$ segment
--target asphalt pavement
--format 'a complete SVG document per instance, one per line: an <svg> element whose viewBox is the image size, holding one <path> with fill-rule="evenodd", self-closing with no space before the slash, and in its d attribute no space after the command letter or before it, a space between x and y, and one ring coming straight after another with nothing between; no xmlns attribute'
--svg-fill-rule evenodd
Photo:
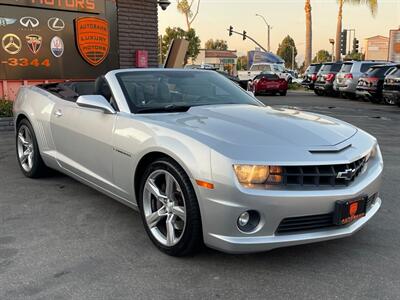
<svg viewBox="0 0 400 300"><path fill-rule="evenodd" d="M348 238L320 243L273 250L269 252L247 255L230 255L207 249L192 257L174 258L163 254L154 247L146 235L138 213L84 185L60 174L38 180L24 178L17 165L12 131L0 131L0 299L243 299L400 299L400 207L399 203L400 185L400 108L343 99L317 97L311 93L297 92L284 97L274 96L259 98L266 104L296 107L300 109L330 115L354 124L376 136L380 144L385 163L384 179L381 193L383 205L379 213L357 234Z"/></svg>

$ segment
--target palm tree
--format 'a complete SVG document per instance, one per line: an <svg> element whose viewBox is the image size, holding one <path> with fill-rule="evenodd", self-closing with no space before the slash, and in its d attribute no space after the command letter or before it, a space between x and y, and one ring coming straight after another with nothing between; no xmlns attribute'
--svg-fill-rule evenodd
<svg viewBox="0 0 400 300"><path fill-rule="evenodd" d="M190 31L192 23L193 23L199 13L200 3L201 0L178 0L177 3L177 8L180 13L184 15L186 21L187 29L188 33ZM192 9L195 4L196 1L197 5L195 11L194 13Z"/></svg>
<svg viewBox="0 0 400 300"><path fill-rule="evenodd" d="M306 0L305 3L306 26L306 30L305 57L305 67L307 67L310 65L312 57L312 17L311 10L312 12L311 4L311 0Z"/></svg>
<svg viewBox="0 0 400 300"><path fill-rule="evenodd" d="M372 16L375 16L377 12L378 6L378 0L338 0L339 7L337 21L336 41L335 54L336 61L339 61L341 56L340 49L340 43L342 28L343 4L348 3L356 5L367 5L370 9Z"/></svg>

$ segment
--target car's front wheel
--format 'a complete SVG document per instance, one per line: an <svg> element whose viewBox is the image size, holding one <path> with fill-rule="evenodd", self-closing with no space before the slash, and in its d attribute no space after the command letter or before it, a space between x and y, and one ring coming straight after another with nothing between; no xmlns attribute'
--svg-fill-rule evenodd
<svg viewBox="0 0 400 300"><path fill-rule="evenodd" d="M198 250L202 244L202 231L200 213L196 195L190 180L186 173L176 162L169 158L161 158L149 165L143 175L140 187L139 202L139 206L143 222L147 232L153 243L161 250L169 255L178 256L182 256L191 254Z"/></svg>
<svg viewBox="0 0 400 300"><path fill-rule="evenodd" d="M40 177L45 174L47 170L48 170L41 157L36 137L33 129L31 124L27 119L23 119L17 126L16 144L17 156L19 165L23 173L27 177L32 178L36 178Z"/></svg>

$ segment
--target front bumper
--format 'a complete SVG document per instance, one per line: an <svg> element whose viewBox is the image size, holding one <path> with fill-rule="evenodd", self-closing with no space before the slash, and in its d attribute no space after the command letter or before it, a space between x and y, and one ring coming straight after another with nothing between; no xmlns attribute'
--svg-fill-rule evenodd
<svg viewBox="0 0 400 300"><path fill-rule="evenodd" d="M277 248L312 243L347 237L352 235L361 229L378 211L381 206L381 199L377 198L369 210L366 216L346 226L339 226L334 229L314 230L316 231L295 234L279 235L247 237L235 237L212 234L212 243L210 246L229 253L243 253L267 251Z"/></svg>
<svg viewBox="0 0 400 300"><path fill-rule="evenodd" d="M203 236L205 244L212 248L229 253L246 253L266 251L276 248L334 239L348 236L359 230L374 216L381 206L381 200L378 196L370 206L366 216L347 225L300 231L292 233L278 234L277 230L282 221L287 218L328 214L333 213L336 201L350 200L362 196L372 197L379 192L382 178L383 164L379 153L379 158L374 159L365 172L359 175L356 180L347 187L300 190L261 190L247 189L240 186L219 182L214 190L202 190L200 200L203 228ZM237 220L241 213L249 210L254 210L260 213L260 222L256 229L249 233L242 232L237 225Z"/></svg>

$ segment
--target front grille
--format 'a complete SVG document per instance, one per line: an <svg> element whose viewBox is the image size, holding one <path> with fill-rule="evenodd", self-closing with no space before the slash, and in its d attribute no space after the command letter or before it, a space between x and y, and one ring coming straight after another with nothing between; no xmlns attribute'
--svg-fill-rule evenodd
<svg viewBox="0 0 400 300"><path fill-rule="evenodd" d="M314 215L308 216L292 217L283 219L277 229L275 234L288 234L302 232L306 232L311 230L320 229L324 229L332 227L337 227L339 226L334 224L334 216L333 212L328 214ZM378 193L375 193L367 199L367 212L371 207L371 206L378 197Z"/></svg>
<svg viewBox="0 0 400 300"><path fill-rule="evenodd" d="M299 231L305 231L310 230L330 227L335 226L333 222L333 213L329 213L331 214L315 215L311 216L293 217L282 220L276 232L278 234L284 234L291 233Z"/></svg>
<svg viewBox="0 0 400 300"><path fill-rule="evenodd" d="M288 166L282 167L283 184L286 186L329 186L333 187L338 186L348 186L361 172L366 162L365 157L348 164L330 165L308 166Z"/></svg>

